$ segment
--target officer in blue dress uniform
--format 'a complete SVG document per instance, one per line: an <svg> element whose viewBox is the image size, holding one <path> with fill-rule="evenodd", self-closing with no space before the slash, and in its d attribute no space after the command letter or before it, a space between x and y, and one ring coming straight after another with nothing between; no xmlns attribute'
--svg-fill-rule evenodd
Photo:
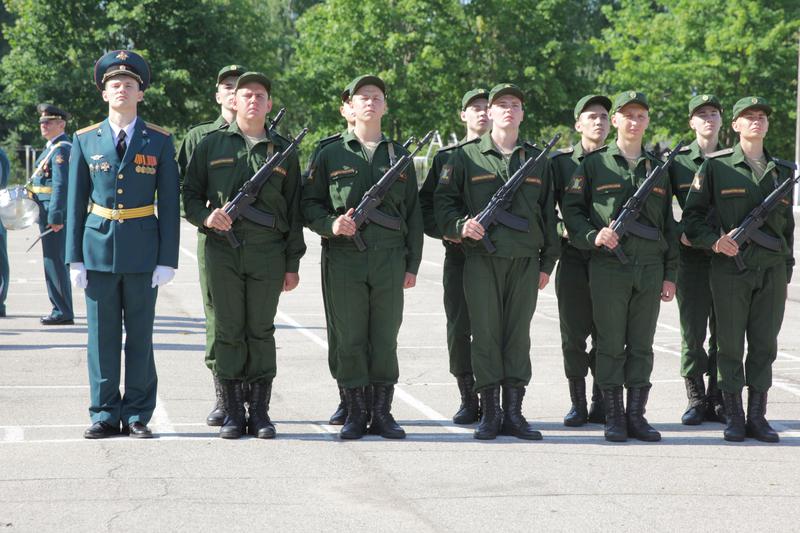
<svg viewBox="0 0 800 533"><path fill-rule="evenodd" d="M66 124L70 114L53 105L44 103L38 106L40 131L47 143L36 162L35 170L27 188L34 194L40 209L39 229L41 233L52 230L41 238L46 285L52 308L50 314L41 318L40 322L44 325L66 325L74 323L71 286L65 260L65 231L63 231L66 213L68 172L71 144L65 132Z"/></svg>
<svg viewBox="0 0 800 533"><path fill-rule="evenodd" d="M7 251L7 232L4 226L0 222L0 318L5 317L6 313L5 301L7 296L9 283L9 267ZM5 152L0 148L0 190L7 187L10 175L10 162Z"/></svg>
<svg viewBox="0 0 800 533"><path fill-rule="evenodd" d="M108 118L102 122L77 131L73 139L68 196L66 257L73 285L85 289L88 330L88 362L91 401L90 412L93 425L83 433L86 438L105 438L122 432L133 437L149 437L153 435L147 426L156 404L157 381L152 340L157 288L172 280L178 261L179 237L179 196L178 173L171 133L137 117L137 107L150 81L150 69L145 60L133 51L117 49L102 56L95 65L94 80L108 106ZM125 375L124 394L120 394L120 367L123 323L125 330Z"/></svg>

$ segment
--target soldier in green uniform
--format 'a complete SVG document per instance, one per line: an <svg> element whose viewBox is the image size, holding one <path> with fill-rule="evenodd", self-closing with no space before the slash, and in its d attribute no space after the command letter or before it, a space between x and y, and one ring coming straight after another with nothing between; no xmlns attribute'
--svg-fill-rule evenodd
<svg viewBox="0 0 800 533"><path fill-rule="evenodd" d="M777 354L777 340L784 314L787 286L794 266L793 249L794 220L790 195L782 200L778 208L770 212L761 230L764 244L750 243L741 249L730 236L751 210L758 206L778 185L792 177L796 165L771 156L764 146L772 108L763 98L752 96L741 99L734 106L732 127L739 135L739 142L732 148L708 154L694 177L684 211L687 238L694 246L713 250L710 282L716 316L718 350L717 354L718 384L722 392L726 418L725 441L742 441L748 436L764 442L779 442L779 437L765 418L768 391L772 383L772 366ZM708 217L712 209L717 213L720 230L709 224ZM747 419L742 406L742 389L748 385ZM746 268L740 271L733 258L738 254ZM745 339L747 339L747 355L745 360Z"/></svg>
<svg viewBox="0 0 800 533"><path fill-rule="evenodd" d="M390 229L377 224L370 224L360 230L368 250L359 252L351 238L357 229L351 215L366 191L379 180L397 158L406 153L403 147L381 134L381 120L387 109L385 83L376 76L366 75L353 80L350 91L350 101L355 118L355 128L321 150L315 160L303 191L302 209L308 227L322 236L326 257L326 300L337 356L335 376L339 385L343 388L347 405L347 417L339 435L345 439L360 439L365 432L369 414L364 388L373 389L371 432L386 438L405 438L405 433L391 415L392 394L399 375L397 357L397 337L402 320L403 290L414 287L421 258L423 239L422 217L417 199L417 180L413 166L409 166L392 186L379 208L383 214L400 219L400 230Z"/></svg>
<svg viewBox="0 0 800 533"><path fill-rule="evenodd" d="M218 231L232 231L241 245L234 249L222 235L208 230L205 246L207 276L215 311L215 369L222 389L226 417L219 433L222 438L240 438L246 429L259 438L275 438L275 429L268 415L273 380L276 374L275 318L280 292L293 290L299 283L299 262L305 251L299 207L300 191L300 172L297 154L293 153L275 170L260 190L253 208L273 216L276 222L271 227L243 218L232 221L223 208L274 152L284 150L288 143L281 137L266 130L265 119L272 106L270 82L265 75L257 72L246 72L238 78L235 88L236 119L227 129L210 133L197 146L191 158L183 187L183 198L187 220L196 226ZM243 386L249 386L249 422L245 417Z"/></svg>
<svg viewBox="0 0 800 533"><path fill-rule="evenodd" d="M355 122L350 101L350 84L341 93L341 103L339 109L340 115L346 120L347 128L344 133L337 133L322 139L316 145L308 162L307 168L304 174L304 180L307 179L314 161L321 150L326 146L341 139L343 135L353 130ZM336 349L336 341L334 333L334 325L331 320L331 314L328 304L326 281L327 258L326 247L323 246L321 257L321 282L324 308L327 328L328 356L329 369L332 375L336 380L336 364L337 360ZM330 425L343 425L347 416L347 409L343 387L338 386L339 398L339 404L329 420Z"/></svg>
<svg viewBox="0 0 800 533"><path fill-rule="evenodd" d="M177 153L177 160L182 183L187 171L188 164L197 145L206 136L212 132L224 129L236 118L236 112L234 106L235 89L237 78L247 70L244 66L234 64L222 68L218 73L217 80L216 102L220 105L220 116L214 121L201 123L190 129L180 146ZM216 403L206 419L206 423L210 426L220 426L224 423L225 414L222 398L222 392L215 371L214 339L215 323L214 309L207 281L205 259L205 228L199 226L197 236L197 255L200 285L206 320L206 339L205 362L207 367L211 370L214 380Z"/></svg>
<svg viewBox="0 0 800 533"><path fill-rule="evenodd" d="M67 188L71 144L65 132L66 124L70 114L51 104L41 104L37 108L41 135L47 140L47 144L36 162L36 169L27 188L34 194L40 209L39 229L41 234L51 229L51 233L44 235L41 239L46 286L52 309L49 315L41 317L40 322L44 325L74 325L74 319L71 288L68 269L65 262L65 254L66 234L63 230L66 216Z"/></svg>
<svg viewBox="0 0 800 533"><path fill-rule="evenodd" d="M470 351L471 334L468 312L464 294L463 275L465 256L459 239L448 240L444 237L436 222L434 208L434 193L444 166L454 149L485 134L491 126L488 114L488 90L477 88L466 92L462 98L460 118L466 125L466 136L458 143L443 148L435 155L425 181L419 193L419 198L423 216L425 233L431 237L441 239L445 248L445 256L443 270L444 305L447 322L447 341L449 356L449 368L452 375L456 377L462 402L452 420L457 424L470 424L479 420L479 406L478 397L474 389L475 379L472 369Z"/></svg>
<svg viewBox="0 0 800 533"><path fill-rule="evenodd" d="M1 222L0 224L0 318L6 317L6 307L5 303L9 286L9 266L7 248L7 231ZM5 152L0 147L0 189L6 188L10 177L10 162Z"/></svg>
<svg viewBox="0 0 800 533"><path fill-rule="evenodd" d="M590 369L595 374L596 333L593 326L591 297L589 285L589 266L590 252L578 248L572 244L562 222L558 226L561 237L561 253L556 272L555 286L558 304L565 373L568 380L572 406L564 419L564 425L574 427L581 426L588 422L601 423L605 421L602 404L602 394L596 379L594 379L591 405L587 410L586 387L585 379ZM580 99L574 109L575 129L581 136L580 141L570 148L554 152L551 156L554 181L555 200L563 218L564 208L564 192L576 168L587 154L602 147L609 132L609 114L612 102L607 96L591 94ZM587 352L587 337L591 337L591 349Z"/></svg>
<svg viewBox="0 0 800 533"><path fill-rule="evenodd" d="M531 376L530 343L530 325L536 304L538 291L546 286L559 254L552 181L549 159L532 169L515 195L509 212L530 222L528 232L516 231L503 225L493 227L488 234L497 251L490 255L480 242L486 231L475 218L498 190L528 158L537 157L541 150L519 139L519 126L524 117L522 91L513 84L499 84L491 90L488 100L491 131L455 149L442 171L435 195L436 220L446 238L464 240L465 259L463 284L472 332L471 361L475 379L475 388L481 399L481 420L473 435L478 439L494 439L501 432L524 439L537 440L543 436L530 426L522 414L522 401ZM501 386L503 390L502 408L500 402Z"/></svg>
<svg viewBox="0 0 800 533"><path fill-rule="evenodd" d="M626 441L629 435L643 441L660 441L660 433L650 426L644 416L651 383L649 379L653 366L653 342L661 301L669 302L674 298L678 253L671 203L672 194L668 176L662 176L645 202L639 222L658 230L657 238L652 240L629 234L622 241L609 226L629 197L633 195L651 169L660 161L642 147L643 136L649 124L649 106L644 94L627 90L614 99L612 124L617 130L616 141L586 156L576 170L564 195L565 219L571 242L582 249L591 250L589 277L594 322L597 334L596 357L596 379L602 391L606 414L605 439L613 442ZM613 249L620 245L629 262L625 264L601 247ZM623 384L627 389L627 421L623 398Z"/></svg>
<svg viewBox="0 0 800 533"><path fill-rule="evenodd" d="M689 404L680 421L686 425L697 425L706 420L718 420L718 411L722 416L721 395L717 387L716 356L717 350L716 329L709 278L711 254L709 250L692 247L685 235L685 224L683 220L677 224L676 234L680 236L680 258L677 276L677 298L680 315L682 343L681 348L681 374L684 378ZM668 170L673 192L684 209L692 181L706 154L719 150L719 132L722 121L722 107L716 96L709 94L693 96L689 103L689 125L697 137L690 145L683 147ZM707 329L710 333L708 354L704 348ZM705 386L703 374L708 374L708 392Z"/></svg>
<svg viewBox="0 0 800 533"><path fill-rule="evenodd" d="M152 337L158 288L172 280L178 261L180 210L178 173L171 133L137 117L137 108L150 81L150 67L141 56L130 50L114 50L100 58L94 67L94 81L108 105L108 119L74 133L70 161L66 232L66 257L73 285L85 289L88 330L87 356L91 401L90 412L93 425L84 432L84 438L95 439L109 437L122 431L133 437L145 438L153 436L147 425L156 406L157 382ZM124 327L125 395L120 395L121 351Z"/></svg>

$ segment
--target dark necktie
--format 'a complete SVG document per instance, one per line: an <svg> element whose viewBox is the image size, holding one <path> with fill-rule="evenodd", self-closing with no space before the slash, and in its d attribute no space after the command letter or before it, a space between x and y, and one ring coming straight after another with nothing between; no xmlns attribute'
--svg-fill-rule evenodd
<svg viewBox="0 0 800 533"><path fill-rule="evenodd" d="M118 139L116 146L116 151L118 155L120 162L124 157L126 149L125 138L126 140L126 134L124 130L121 130Z"/></svg>

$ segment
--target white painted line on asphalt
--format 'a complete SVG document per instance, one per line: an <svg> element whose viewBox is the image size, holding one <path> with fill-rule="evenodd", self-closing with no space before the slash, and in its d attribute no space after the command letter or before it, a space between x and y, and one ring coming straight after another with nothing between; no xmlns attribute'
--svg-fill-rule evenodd
<svg viewBox="0 0 800 533"><path fill-rule="evenodd" d="M441 264L437 262L432 261L423 259L421 262L421 263L425 264L439 268L443 268L443 264Z"/></svg>
<svg viewBox="0 0 800 533"><path fill-rule="evenodd" d="M0 389L87 389L90 387L87 385L0 385Z"/></svg>
<svg viewBox="0 0 800 533"><path fill-rule="evenodd" d="M157 430L164 433L175 433L176 431L174 426L170 420L169 416L166 410L164 400L158 395L156 401L156 406L153 413L150 424L153 426L153 430Z"/></svg>
<svg viewBox="0 0 800 533"><path fill-rule="evenodd" d="M189 250L183 246L180 246L180 251L184 253L190 257L195 261L197 261L197 256Z"/></svg>
<svg viewBox="0 0 800 533"><path fill-rule="evenodd" d="M19 442L24 441L24 429L19 426L9 426L4 429L4 442Z"/></svg>

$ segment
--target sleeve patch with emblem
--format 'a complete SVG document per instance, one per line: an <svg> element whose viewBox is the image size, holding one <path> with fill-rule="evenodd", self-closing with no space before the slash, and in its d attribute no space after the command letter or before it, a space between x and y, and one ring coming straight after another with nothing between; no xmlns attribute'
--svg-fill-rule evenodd
<svg viewBox="0 0 800 533"><path fill-rule="evenodd" d="M452 174L453 166L451 165L444 165L440 174L440 183L447 184L449 183Z"/></svg>
<svg viewBox="0 0 800 533"><path fill-rule="evenodd" d="M61 154L57 154L59 155L56 155L55 160L56 164L63 164L65 160Z"/></svg>
<svg viewBox="0 0 800 533"><path fill-rule="evenodd" d="M692 190L699 191L701 191L703 187L704 176L700 174L695 174L694 178L691 185Z"/></svg>
<svg viewBox="0 0 800 533"><path fill-rule="evenodd" d="M571 180L570 184L567 190L568 193L582 193L585 183L585 176L574 176Z"/></svg>

